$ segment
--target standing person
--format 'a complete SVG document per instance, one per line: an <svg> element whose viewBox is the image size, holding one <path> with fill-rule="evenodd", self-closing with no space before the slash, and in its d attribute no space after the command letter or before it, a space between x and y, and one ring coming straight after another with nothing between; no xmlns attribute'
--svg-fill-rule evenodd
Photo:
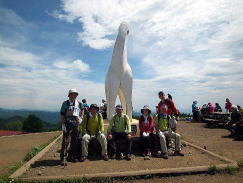
<svg viewBox="0 0 243 183"><path fill-rule="evenodd" d="M171 116L173 115L177 116L178 119L178 111L175 106L175 105L172 99L172 96L170 94L171 98L171 99L169 98L167 98L166 100L165 95L163 91L160 91L158 94L159 97L161 101L159 102L158 107L158 114L162 113L161 112L161 107L162 105L166 105L168 109L167 112L167 114Z"/></svg>
<svg viewBox="0 0 243 183"><path fill-rule="evenodd" d="M151 111L147 105L145 105L141 111L142 114L139 119L140 138L142 149L142 153L145 158L146 159L150 159L151 153L151 145L153 137L154 121L152 116L151 115Z"/></svg>
<svg viewBox="0 0 243 183"><path fill-rule="evenodd" d="M107 103L105 99L102 99L102 104L100 106L100 111L103 117L103 119L107 119Z"/></svg>
<svg viewBox="0 0 243 183"><path fill-rule="evenodd" d="M155 125L158 137L159 137L160 141L161 148L162 152L162 158L167 159L168 159L168 152L166 144L166 137L173 138L175 139L175 150L174 155L183 156L185 155L182 153L181 152L181 136L177 133L173 132L169 127L170 117L167 112L168 108L167 105L162 105L160 111L162 112L156 116L155 121Z"/></svg>
<svg viewBox="0 0 243 183"><path fill-rule="evenodd" d="M232 107L232 104L230 100L227 98L226 97L226 101L225 106L226 112L232 112L232 108L231 110Z"/></svg>
<svg viewBox="0 0 243 183"><path fill-rule="evenodd" d="M222 109L220 105L218 104L220 103L215 103L214 113L215 112L222 112Z"/></svg>
<svg viewBox="0 0 243 183"><path fill-rule="evenodd" d="M117 151L117 141L120 140L125 140L126 144L126 148L125 157L127 160L131 160L131 147L132 143L131 128L131 124L128 116L124 114L123 115L123 110L122 105L117 105L116 108L116 114L113 116L112 117L109 122L109 126L107 131L108 137L108 142L111 152L111 158L113 159L117 158L120 159L121 157L121 153Z"/></svg>
<svg viewBox="0 0 243 183"><path fill-rule="evenodd" d="M88 148L89 142L91 138L96 138L99 142L102 148L102 153L101 151L102 158L106 161L108 161L107 150L107 142L106 138L104 134L104 124L102 116L99 112L98 114L99 108L96 104L91 104L90 107L89 111L91 111L87 114L86 114L81 125L83 134L81 145L82 143L82 157L80 161L82 162L86 160L88 155Z"/></svg>
<svg viewBox="0 0 243 183"><path fill-rule="evenodd" d="M197 109L197 101L193 101L192 108L193 117L193 121L197 121L198 114Z"/></svg>
<svg viewBox="0 0 243 183"><path fill-rule="evenodd" d="M77 160L78 162L78 144L77 140L79 133L79 129L78 127L81 122L83 115L83 108L81 103L76 99L78 95L78 93L76 89L70 89L68 93L68 95L69 99L63 102L61 107L60 114L60 119L62 127L63 133L63 137L61 150L60 157L62 166L66 164L65 159L65 158L68 153L68 157L67 160L76 162ZM71 138L71 142L69 152L68 151L68 147L70 142L70 138Z"/></svg>
<svg viewBox="0 0 243 183"><path fill-rule="evenodd" d="M88 112L89 114L89 105L87 103L86 99L82 99L83 106L84 110L84 114L85 116Z"/></svg>

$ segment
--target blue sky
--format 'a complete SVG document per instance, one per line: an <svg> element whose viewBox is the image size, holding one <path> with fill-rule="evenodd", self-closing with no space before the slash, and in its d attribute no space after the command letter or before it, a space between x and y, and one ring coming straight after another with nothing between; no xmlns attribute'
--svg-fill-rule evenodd
<svg viewBox="0 0 243 183"><path fill-rule="evenodd" d="M148 104L153 110L158 101L157 94L161 89L167 93L171 93L178 108L182 111L190 111L192 101L197 100L200 105L209 102L218 102L224 105L225 98L229 97L233 103L243 105L242 96L243 82L243 2L235 0L190 0L186 1L178 0L133 0L127 1L109 0L103 1L91 0L40 0L0 0L0 107L13 109L33 109L58 111L70 88L77 88L80 93L79 99L86 98L89 103L99 103L104 96L104 81L111 59L114 42L119 24L123 21L129 22L130 32L128 39L128 61L133 71L134 80L133 95L133 108L138 111L143 105Z"/></svg>

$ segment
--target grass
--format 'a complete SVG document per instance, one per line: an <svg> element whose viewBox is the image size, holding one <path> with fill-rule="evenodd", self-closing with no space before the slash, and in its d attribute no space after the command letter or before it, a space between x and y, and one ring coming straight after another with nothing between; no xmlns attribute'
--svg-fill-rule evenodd
<svg viewBox="0 0 243 183"><path fill-rule="evenodd" d="M32 148L26 155L23 161L22 160L17 162L14 164L8 167L7 173L6 173L2 176L0 178L0 183L13 183L18 182L14 180L10 180L9 176L12 174L18 169L22 166L23 166L23 164L31 159L42 150L47 146L55 139L58 137L55 137L53 138L49 141L48 142L41 145L37 147Z"/></svg>
<svg viewBox="0 0 243 183"><path fill-rule="evenodd" d="M220 173L218 174L228 174L232 175L240 170L240 169L241 168L237 167L228 166L224 168L218 168L215 166L211 166L210 168L209 166L208 173L212 175Z"/></svg>

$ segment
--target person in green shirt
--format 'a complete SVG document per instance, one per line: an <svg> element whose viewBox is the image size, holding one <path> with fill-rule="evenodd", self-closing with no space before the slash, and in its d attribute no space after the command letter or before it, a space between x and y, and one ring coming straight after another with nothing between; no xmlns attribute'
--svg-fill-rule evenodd
<svg viewBox="0 0 243 183"><path fill-rule="evenodd" d="M117 141L120 140L125 140L127 148L126 146L125 158L128 160L131 160L131 147L132 143L131 128L131 124L128 116L122 113L123 111L123 109L121 105L117 105L116 108L116 114L111 118L109 122L109 126L107 131L108 137L108 144L109 148L111 151L111 159L115 159L117 157L119 160L121 157L121 153L119 152L117 152Z"/></svg>
<svg viewBox="0 0 243 183"><path fill-rule="evenodd" d="M88 148L89 142L91 138L97 138L102 148L102 156L105 161L108 161L107 150L107 142L106 137L104 134L104 124L102 116L99 112L98 114L99 108L96 104L91 104L89 109L90 113L86 114L81 125L83 135L81 144L82 146L82 157L80 161L82 162L86 160L88 155Z"/></svg>
<svg viewBox="0 0 243 183"><path fill-rule="evenodd" d="M167 113L167 109L168 109L166 105L161 105L161 109L159 114L157 115L155 119L155 123L157 134L160 140L160 142L162 153L162 158L167 159L168 159L168 152L166 144L166 137L175 139L175 150L174 155L184 156L183 152L182 154L181 151L181 136L177 133L173 132L170 128L170 122L171 118L170 117Z"/></svg>

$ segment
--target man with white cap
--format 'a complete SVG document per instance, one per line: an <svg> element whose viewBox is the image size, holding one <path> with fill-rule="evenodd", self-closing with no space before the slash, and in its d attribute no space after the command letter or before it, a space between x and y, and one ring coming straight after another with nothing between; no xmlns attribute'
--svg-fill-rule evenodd
<svg viewBox="0 0 243 183"><path fill-rule="evenodd" d="M127 160L131 160L131 147L132 143L131 128L131 124L128 116L124 114L123 115L123 110L122 105L117 105L116 108L116 114L110 119L109 126L107 131L108 137L108 144L110 148L111 152L111 159L113 159L117 157L119 160L121 157L121 153L119 152L117 152L117 141L120 140L125 140L126 142L126 148L125 157Z"/></svg>
<svg viewBox="0 0 243 183"><path fill-rule="evenodd" d="M77 162L79 157L78 152L78 143L77 141L79 133L79 124L81 123L84 111L82 105L77 99L78 93L76 89L70 89L68 93L68 95L69 99L63 102L60 112L60 119L62 127L63 133L63 137L61 150L60 157L62 166L66 164L65 159L68 153L68 157L67 160L75 162ZM70 148L68 151L67 148L69 145L70 142Z"/></svg>

